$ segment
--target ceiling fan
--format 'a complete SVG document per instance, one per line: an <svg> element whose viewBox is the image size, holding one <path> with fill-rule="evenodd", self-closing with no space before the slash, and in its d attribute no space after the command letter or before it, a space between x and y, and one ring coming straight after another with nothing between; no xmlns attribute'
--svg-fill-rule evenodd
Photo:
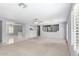
<svg viewBox="0 0 79 59"><path fill-rule="evenodd" d="M17 5L23 8L26 8L28 6L24 3L20 3Z"/></svg>
<svg viewBox="0 0 79 59"><path fill-rule="evenodd" d="M43 22L43 21L40 20L36 18L34 20L34 24L38 25L39 24Z"/></svg>

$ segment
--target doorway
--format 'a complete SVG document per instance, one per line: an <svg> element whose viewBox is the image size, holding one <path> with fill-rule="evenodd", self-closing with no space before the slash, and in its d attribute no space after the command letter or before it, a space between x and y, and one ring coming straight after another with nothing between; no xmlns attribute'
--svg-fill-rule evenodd
<svg viewBox="0 0 79 59"><path fill-rule="evenodd" d="M0 44L2 41L2 21L0 19Z"/></svg>
<svg viewBox="0 0 79 59"><path fill-rule="evenodd" d="M40 36L40 25L37 25L37 36Z"/></svg>

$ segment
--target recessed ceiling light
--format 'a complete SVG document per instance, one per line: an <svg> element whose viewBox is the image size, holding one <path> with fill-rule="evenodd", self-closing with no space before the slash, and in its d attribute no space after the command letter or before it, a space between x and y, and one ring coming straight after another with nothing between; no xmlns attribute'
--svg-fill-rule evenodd
<svg viewBox="0 0 79 59"><path fill-rule="evenodd" d="M26 8L28 6L24 3L19 3L18 5L23 8Z"/></svg>

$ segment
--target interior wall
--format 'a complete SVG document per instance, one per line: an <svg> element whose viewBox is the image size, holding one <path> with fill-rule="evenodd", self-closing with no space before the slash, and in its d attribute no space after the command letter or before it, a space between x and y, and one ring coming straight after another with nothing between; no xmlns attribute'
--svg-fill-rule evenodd
<svg viewBox="0 0 79 59"><path fill-rule="evenodd" d="M0 44L2 41L2 21L0 19Z"/></svg>
<svg viewBox="0 0 79 59"><path fill-rule="evenodd" d="M4 18L0 18L1 21L2 19L2 43L6 43L6 39L7 37L6 34L7 36L6 31L6 20Z"/></svg>
<svg viewBox="0 0 79 59"><path fill-rule="evenodd" d="M68 35L67 33L68 37L68 42L67 40L69 49L70 52L70 55L74 55L74 50L73 45L71 45L72 38L72 34L71 30L72 32L71 25L71 16L70 14L68 21Z"/></svg>
<svg viewBox="0 0 79 59"><path fill-rule="evenodd" d="M37 37L37 28L36 27L38 26L33 26L26 24L25 29L25 33L26 31L25 36L27 38Z"/></svg>
<svg viewBox="0 0 79 59"><path fill-rule="evenodd" d="M68 22L66 25L66 39L68 43Z"/></svg>
<svg viewBox="0 0 79 59"><path fill-rule="evenodd" d="M70 10L67 20L67 38L66 36L67 40L68 46L70 53L70 55L74 55L72 56L76 55L73 53L75 53L74 48L74 44L73 46L74 42L73 41L73 45L72 43L74 35L73 34L73 22L74 24L73 20L74 18L73 17L74 13L72 12L74 12L73 7L74 9L74 5L73 5Z"/></svg>
<svg viewBox="0 0 79 59"><path fill-rule="evenodd" d="M63 23L62 23L60 24L59 25L59 31L57 32L46 32L42 31L42 25L41 28L41 37L50 38L64 38L65 35L64 28L65 27Z"/></svg>

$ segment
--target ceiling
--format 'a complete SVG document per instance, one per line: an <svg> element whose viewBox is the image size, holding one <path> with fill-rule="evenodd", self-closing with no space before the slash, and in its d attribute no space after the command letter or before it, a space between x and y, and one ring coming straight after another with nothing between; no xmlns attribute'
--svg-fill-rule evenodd
<svg viewBox="0 0 79 59"><path fill-rule="evenodd" d="M58 22L56 21L61 22L66 21L66 17L67 18L71 8L71 5L73 4L69 3L24 3L28 6L25 8L21 8L23 7L18 6L18 3L0 3L0 17L6 18L10 20L18 21L19 22L25 23L34 22L32 21L36 18L41 21L45 23L46 21L46 23L49 22Z"/></svg>

